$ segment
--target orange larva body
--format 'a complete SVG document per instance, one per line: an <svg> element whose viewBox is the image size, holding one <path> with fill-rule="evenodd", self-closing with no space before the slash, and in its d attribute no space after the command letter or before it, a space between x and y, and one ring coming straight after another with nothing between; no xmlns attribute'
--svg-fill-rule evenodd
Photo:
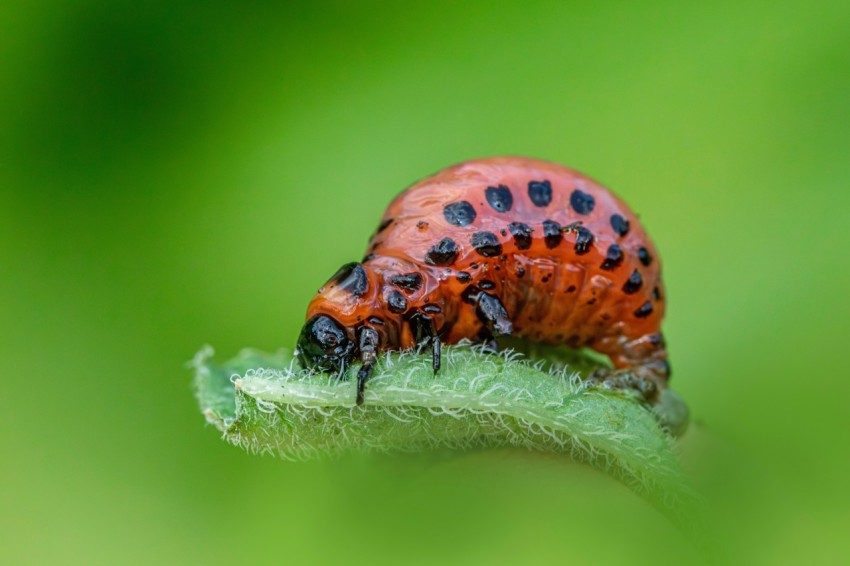
<svg viewBox="0 0 850 566"><path fill-rule="evenodd" d="M589 347L609 356L616 368L627 368L663 387L670 372L659 326L664 314L664 296L657 251L634 214L619 198L593 180L558 164L525 158L495 158L467 162L449 168L408 188L392 201L369 245L363 264L351 264L323 287L308 307L308 321L323 314L339 323L356 351L361 327L373 328L379 342L378 350L411 348L422 339L407 322L415 315L432 323L437 336L445 343L488 340L495 334L507 334L537 342ZM311 365L303 353L306 342L302 333L302 360Z"/></svg>

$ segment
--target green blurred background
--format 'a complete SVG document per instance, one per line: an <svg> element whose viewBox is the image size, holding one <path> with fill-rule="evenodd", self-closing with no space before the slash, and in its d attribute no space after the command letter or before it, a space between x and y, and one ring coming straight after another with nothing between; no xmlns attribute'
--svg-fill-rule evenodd
<svg viewBox="0 0 850 566"><path fill-rule="evenodd" d="M618 485L555 459L536 460L498 452L442 462L408 457L358 458L298 464L247 455L222 443L198 412L184 363L206 342L227 358L246 345L270 350L293 345L311 293L343 262L359 258L384 207L401 188L449 164L480 156L520 154L564 162L615 188L640 214L662 253L670 306L666 326L677 389L689 402L704 439L688 447L690 465L713 508L706 530L723 561L760 563L848 561L848 493L847 324L850 121L850 2L824 2L385 2L5 2L0 7L0 302L3 371L0 389L0 563L221 563L238 561L415 563L576 562L619 560L651 564L695 555L660 515Z"/></svg>

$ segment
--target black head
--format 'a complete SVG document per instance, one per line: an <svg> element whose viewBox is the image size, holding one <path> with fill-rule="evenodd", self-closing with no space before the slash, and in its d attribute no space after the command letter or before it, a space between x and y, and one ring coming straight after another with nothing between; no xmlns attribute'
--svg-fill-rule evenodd
<svg viewBox="0 0 850 566"><path fill-rule="evenodd" d="M355 343L347 337L345 328L332 318L326 315L316 315L309 319L303 328L298 341L296 352L302 367L326 372L343 373L350 364L356 353Z"/></svg>

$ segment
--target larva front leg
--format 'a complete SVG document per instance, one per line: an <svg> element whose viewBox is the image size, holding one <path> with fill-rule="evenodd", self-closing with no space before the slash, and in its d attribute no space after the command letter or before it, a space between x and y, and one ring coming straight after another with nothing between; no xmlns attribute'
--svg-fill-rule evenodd
<svg viewBox="0 0 850 566"><path fill-rule="evenodd" d="M377 354L380 344L380 339L378 333L374 329L364 326L359 333L359 346L362 364L357 375L357 390L356 405L363 405L365 384L371 376L377 358Z"/></svg>

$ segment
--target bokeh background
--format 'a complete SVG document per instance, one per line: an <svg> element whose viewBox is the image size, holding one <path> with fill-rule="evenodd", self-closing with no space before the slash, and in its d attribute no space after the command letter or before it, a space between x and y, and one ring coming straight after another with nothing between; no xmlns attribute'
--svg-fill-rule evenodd
<svg viewBox="0 0 850 566"><path fill-rule="evenodd" d="M7 0L0 4L0 439L0 563L226 563L272 560L288 563L553 563L622 560L645 564L695 558L696 554L654 510L615 483L559 460L486 453L442 462L404 456L295 464L246 455L224 444L199 415L184 363L207 342L225 359L246 345L271 350L294 344L308 298L341 263L358 258L385 205L401 188L447 165L474 157L515 153L564 162L614 188L639 212L662 253L669 300L668 336L676 389L688 400L703 436L687 446L688 463L713 508L705 532L723 561L754 563L839 563L849 559L847 330L850 129L850 3L842 1L588 2L256 2L128 1L30 2Z"/></svg>

